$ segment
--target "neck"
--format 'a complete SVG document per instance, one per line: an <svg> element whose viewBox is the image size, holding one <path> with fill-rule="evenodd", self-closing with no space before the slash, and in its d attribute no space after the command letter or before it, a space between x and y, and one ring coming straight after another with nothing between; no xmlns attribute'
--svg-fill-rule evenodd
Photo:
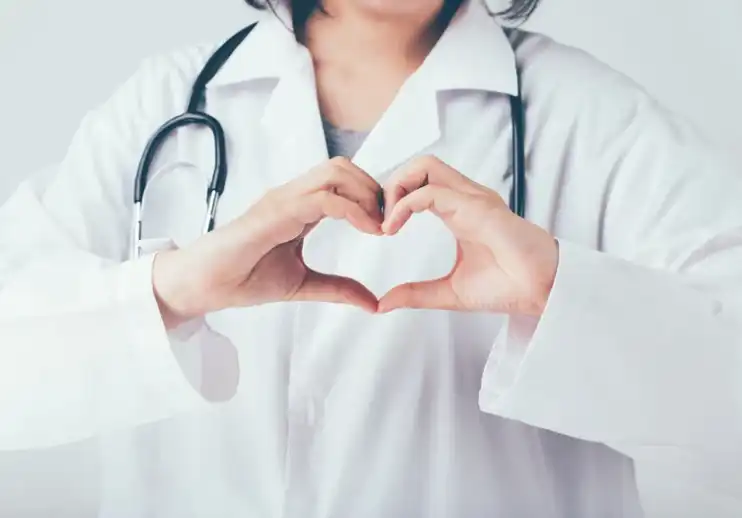
<svg viewBox="0 0 742 518"><path fill-rule="evenodd" d="M354 6L352 2L332 0L324 0L324 12L317 11L311 15L305 27L306 43L316 63L349 66L354 64L373 67L377 63L413 70L420 66L440 36L444 27L440 21L438 12L400 14L393 16L384 16Z"/></svg>

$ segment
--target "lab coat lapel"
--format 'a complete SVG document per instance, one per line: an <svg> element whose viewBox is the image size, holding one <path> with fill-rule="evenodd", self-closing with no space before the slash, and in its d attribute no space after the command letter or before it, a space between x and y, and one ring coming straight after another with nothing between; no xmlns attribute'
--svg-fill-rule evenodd
<svg viewBox="0 0 742 518"><path fill-rule="evenodd" d="M282 184L308 171L328 158L327 148L317 98L314 74L308 51L296 67L290 70L280 79L269 100L262 118L261 123L271 143L272 181Z"/></svg>
<svg viewBox="0 0 742 518"><path fill-rule="evenodd" d="M280 3L275 10L261 17L257 26L215 76L210 85L213 90L222 89L228 91L238 85L267 80L276 80L260 118L260 130L268 138L269 171L260 173L270 187L280 185L305 172L327 158L327 149L318 105L312 60L308 50L297 42L290 28L291 18L286 6Z"/></svg>
<svg viewBox="0 0 742 518"><path fill-rule="evenodd" d="M403 86L391 105L371 132L354 158L354 163L379 180L383 179L389 172L437 141L441 135L436 91L413 75Z"/></svg>
<svg viewBox="0 0 742 518"><path fill-rule="evenodd" d="M434 145L442 136L439 93L453 91L480 91L511 95L517 93L517 77L514 53L502 28L493 20L481 0L467 0L418 70L405 83L392 104L369 136L365 144L355 156L355 163L377 178L385 176L387 172L417 155L435 151Z"/></svg>
<svg viewBox="0 0 742 518"><path fill-rule="evenodd" d="M475 90L512 94L517 92L517 78L513 51L502 28L493 22L480 0L466 0L459 12L424 63L405 83L391 105L353 158L357 165L379 179L417 154L434 151L433 145L442 137L438 93L453 90ZM319 110L313 66L308 50L297 42L288 27L291 19L285 5L278 4L275 15L265 17L215 77L211 85L216 88L259 79L269 78L278 80L263 113L261 125L270 142L271 168L270 183L288 181L327 159L327 148Z"/></svg>

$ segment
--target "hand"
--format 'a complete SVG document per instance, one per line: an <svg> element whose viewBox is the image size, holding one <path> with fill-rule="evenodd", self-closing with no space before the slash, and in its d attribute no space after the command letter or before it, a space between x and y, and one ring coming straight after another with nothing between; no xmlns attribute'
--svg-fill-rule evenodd
<svg viewBox="0 0 742 518"><path fill-rule="evenodd" d="M203 236L190 247L157 255L154 265L154 286L167 327L173 327L182 321L225 308L250 306L279 301L318 301L351 304L372 312L376 311L377 299L366 287L352 279L316 272L307 267L302 256L302 247L305 236L324 218L345 219L360 232L379 235L382 217L377 203L381 188L375 180L346 159L335 158L312 170L308 173L268 193L238 219Z"/></svg>
<svg viewBox="0 0 742 518"><path fill-rule="evenodd" d="M457 239L457 259L451 272L444 278L396 286L380 299L377 311L386 312L399 308L424 308L463 311L483 311L540 315L547 301L556 272L558 253L556 241L544 230L512 213L502 198L494 191L472 181L434 157L422 157L397 170L384 186L386 215L381 229L388 235L395 235L414 213L430 211L441 219Z"/></svg>

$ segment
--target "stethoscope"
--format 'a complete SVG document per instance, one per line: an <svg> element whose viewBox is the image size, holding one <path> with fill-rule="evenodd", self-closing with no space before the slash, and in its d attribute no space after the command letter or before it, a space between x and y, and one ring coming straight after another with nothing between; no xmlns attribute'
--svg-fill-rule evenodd
<svg viewBox="0 0 742 518"><path fill-rule="evenodd" d="M257 24L254 23L236 33L213 53L195 80L187 109L184 113L169 120L156 131L147 143L141 158L135 178L134 191L133 227L131 249L131 258L138 258L141 254L142 228L142 205L151 166L163 142L177 129L191 125L207 127L212 132L214 143L214 168L207 192L207 209L201 233L213 231L219 201L224 191L228 172L226 150L225 132L218 120L200 109L205 103L205 94L206 86ZM518 95L510 95L512 130L512 184L509 203L510 209L520 217L525 217L526 205L526 181L525 160L524 109L519 85Z"/></svg>

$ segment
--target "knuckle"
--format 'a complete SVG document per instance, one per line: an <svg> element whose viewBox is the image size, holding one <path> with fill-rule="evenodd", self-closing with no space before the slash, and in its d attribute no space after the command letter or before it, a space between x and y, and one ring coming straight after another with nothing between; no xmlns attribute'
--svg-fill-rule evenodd
<svg viewBox="0 0 742 518"><path fill-rule="evenodd" d="M396 171L390 175L381 185L381 191L389 191L393 190L394 186L398 181L398 174L400 174Z"/></svg>
<svg viewBox="0 0 742 518"><path fill-rule="evenodd" d="M323 190L324 191L319 191L315 196L319 203L323 204L327 204L331 202L333 198L332 192Z"/></svg>
<svg viewBox="0 0 742 518"><path fill-rule="evenodd" d="M393 191L399 187L411 173L411 172L415 170L413 163L412 167L408 166L398 170L393 173L392 174L383 185L385 190Z"/></svg>
<svg viewBox="0 0 742 518"><path fill-rule="evenodd" d="M344 168L351 165L351 160L344 156L336 156L330 159L329 159L328 163L333 166L336 167Z"/></svg>
<svg viewBox="0 0 742 518"><path fill-rule="evenodd" d="M312 168L295 181L301 181L302 178L304 182L316 182L317 178L321 178L324 176L326 168L321 165Z"/></svg>
<svg viewBox="0 0 742 518"><path fill-rule="evenodd" d="M316 202L319 207L320 211L328 215L334 214L336 211L338 206L337 201L330 192L326 191L322 191L317 194Z"/></svg>
<svg viewBox="0 0 742 518"><path fill-rule="evenodd" d="M425 168L430 168L435 167L441 164L440 159L435 156L436 155L428 154L422 156L418 158L419 162L416 164L420 167Z"/></svg>
<svg viewBox="0 0 742 518"><path fill-rule="evenodd" d="M415 191L408 196L412 199L419 199L436 196L440 192L440 188L434 185L426 184Z"/></svg>
<svg viewBox="0 0 742 518"><path fill-rule="evenodd" d="M334 164L330 164L330 166L324 169L323 181L325 186L329 186L334 185L339 182L344 178L347 173L341 166Z"/></svg>
<svg viewBox="0 0 742 518"><path fill-rule="evenodd" d="M423 198L433 196L438 192L439 192L439 188L435 185L425 184L414 190L404 197L411 200Z"/></svg>

